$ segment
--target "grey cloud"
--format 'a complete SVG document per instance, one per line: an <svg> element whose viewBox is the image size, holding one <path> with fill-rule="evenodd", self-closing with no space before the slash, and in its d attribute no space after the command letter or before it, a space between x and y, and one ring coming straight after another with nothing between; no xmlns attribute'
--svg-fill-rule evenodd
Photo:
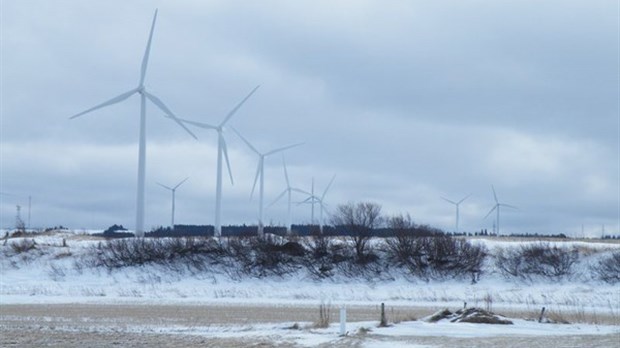
<svg viewBox="0 0 620 348"><path fill-rule="evenodd" d="M463 226L471 231L492 226L492 218L482 219L493 203L489 185L494 184L503 199L521 208L502 217L506 231L580 233L581 223L592 233L604 223L609 231L618 231L618 199L617 18L615 5L608 2L521 2L517 3L341 2L248 3L179 1L174 3L80 2L66 0L51 4L44 1L2 2L2 68L1 191L36 197L36 220L39 225L65 224L83 227L103 227L119 222L133 227L139 102L138 97L69 122L66 118L135 86L154 6L160 8L146 83L178 116L215 124L257 83L263 86L230 122L263 149L305 140L306 144L287 155L292 180L308 190L313 176L321 189L335 172L338 176L328 199L331 206L350 200L373 199L384 205L386 213L411 212L417 221L451 229L454 210L438 197L475 193L463 208ZM212 223L216 138L209 132L196 131L198 142L148 104L147 109L147 226L168 223L169 196L154 183L192 176L178 196L178 222ZM257 162L231 132L227 133L237 185L224 187L224 223L252 223L256 216L256 202L248 199ZM284 188L279 159L267 162L267 202ZM1 227L12 226L17 200L0 195ZM285 205L275 205L267 210L267 220L284 221ZM308 221L309 207L295 207L295 217Z"/></svg>

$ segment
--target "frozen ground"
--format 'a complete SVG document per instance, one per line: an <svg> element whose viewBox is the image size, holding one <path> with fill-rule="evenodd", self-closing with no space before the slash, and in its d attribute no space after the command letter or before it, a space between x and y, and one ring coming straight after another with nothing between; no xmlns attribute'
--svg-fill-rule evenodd
<svg viewBox="0 0 620 348"><path fill-rule="evenodd" d="M288 279L272 278L235 281L222 274L199 275L174 272L159 266L134 267L110 272L103 269L74 269L73 260L96 241L85 234L65 233L34 237L38 244L46 248L46 254L38 257L2 254L0 291L2 346L38 346L44 344L61 347L108 346L118 341L121 346L141 346L148 343L157 346L245 346L249 345L278 346L437 347L475 346L620 347L620 292L617 286L599 282L576 280L526 282L504 279L496 274L486 274L478 284L461 281L413 282L402 279L372 283L339 279L317 282L301 275ZM515 319L514 326L454 323L428 323L418 319L442 308L460 309L466 301L469 307L487 308ZM331 308L332 325L325 329L314 328L320 303ZM536 318L543 305L551 317L564 319L572 324L542 324L524 319ZM348 308L347 337L339 337L337 319L340 305ZM592 251L620 248L619 244L570 242L578 247ZM391 327L378 329L379 305L384 302ZM492 250L516 242L478 239ZM63 237L68 245L62 248ZM296 322L298 329L290 329Z"/></svg>

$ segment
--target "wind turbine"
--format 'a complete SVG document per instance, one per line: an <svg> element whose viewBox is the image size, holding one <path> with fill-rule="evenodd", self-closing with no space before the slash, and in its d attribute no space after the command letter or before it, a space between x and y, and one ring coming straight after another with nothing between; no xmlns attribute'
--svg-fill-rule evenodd
<svg viewBox="0 0 620 348"><path fill-rule="evenodd" d="M228 155L226 142L223 133L225 125L245 102L251 97L260 86L258 85L240 102L230 111L219 125L215 126L199 122L192 121L184 119L177 119L183 122L200 128L216 130L218 134L218 145L217 166L216 189L216 205L214 230L216 238L217 237L221 236L221 209L222 187L222 156L224 156L226 161L228 171L231 182L231 184L234 184Z"/></svg>
<svg viewBox="0 0 620 348"><path fill-rule="evenodd" d="M324 199L327 193L336 177L336 175L334 175L320 197L315 196L313 193L305 200L301 203L311 203L313 208L312 213L312 220L314 213L314 204L319 202L320 210L319 228L322 235L324 222L323 217L324 209L326 209L326 204L324 203ZM314 180L312 188L314 192Z"/></svg>
<svg viewBox="0 0 620 348"><path fill-rule="evenodd" d="M293 192L297 192L305 194L310 195L308 192L297 188L291 187L289 179L285 159L284 161L284 156L282 156L284 172L287 187L277 197L269 206L272 206L286 194L288 194L287 217L287 232L289 235L292 231L292 218L291 209L292 201L291 197Z"/></svg>
<svg viewBox="0 0 620 348"><path fill-rule="evenodd" d="M453 201L443 197L440 197L444 200L456 206L456 233L460 232L459 231L459 205L473 194L470 194L468 195L460 200L461 201L455 202Z"/></svg>
<svg viewBox="0 0 620 348"><path fill-rule="evenodd" d="M303 144L304 143L298 143L279 148L263 153L259 151L246 139L235 129L231 127L236 134L242 139L251 150L257 154L259 158L254 182L250 197L252 197L256 187L256 185L260 177L259 192L259 210L258 233L259 237L263 235L263 215L264 193L264 161L265 157L269 156L274 154Z"/></svg>
<svg viewBox="0 0 620 348"><path fill-rule="evenodd" d="M171 227L174 231L174 226L175 226L174 222L175 212L175 197L176 189L189 179L189 177L187 177L176 185L177 186L171 187L167 186L160 183L156 183L166 189L170 190L172 194L172 200Z"/></svg>
<svg viewBox="0 0 620 348"><path fill-rule="evenodd" d="M496 213L496 232L498 236L500 233L500 207L506 207L514 209L519 209L516 207L508 204L500 203L497 197L496 192L493 185L491 185L492 187L493 194L494 196L495 204L485 217L485 218L489 216L495 209Z"/></svg>
<svg viewBox="0 0 620 348"><path fill-rule="evenodd" d="M145 132L146 124L146 99L148 99L184 129L193 137L197 137L180 122L171 110L157 97L147 91L144 84L153 34L157 16L157 9L155 11L146 48L141 65L140 78L138 86L113 98L91 108L70 117L70 119L73 119L101 108L122 102L137 93L141 98L139 141L138 175L136 221L135 232L136 237L144 237L145 184L146 143L146 136Z"/></svg>

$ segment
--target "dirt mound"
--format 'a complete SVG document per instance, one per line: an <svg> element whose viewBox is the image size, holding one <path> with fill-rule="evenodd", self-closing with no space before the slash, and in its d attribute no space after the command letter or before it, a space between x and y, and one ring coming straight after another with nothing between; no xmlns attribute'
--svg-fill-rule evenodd
<svg viewBox="0 0 620 348"><path fill-rule="evenodd" d="M424 320L428 322L438 322L444 320L448 320L451 322L476 323L491 324L512 325L513 322L504 317L479 308L468 308L464 309L460 309L453 313L447 309L441 310L426 318Z"/></svg>

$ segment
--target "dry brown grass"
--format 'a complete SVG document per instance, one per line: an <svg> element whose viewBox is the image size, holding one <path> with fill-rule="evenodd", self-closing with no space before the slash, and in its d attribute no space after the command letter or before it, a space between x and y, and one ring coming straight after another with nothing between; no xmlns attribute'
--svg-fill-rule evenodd
<svg viewBox="0 0 620 348"><path fill-rule="evenodd" d="M316 328L327 328L329 325L331 321L331 306L332 305L328 304L327 305L322 303L319 307L319 318L314 322L313 327Z"/></svg>

